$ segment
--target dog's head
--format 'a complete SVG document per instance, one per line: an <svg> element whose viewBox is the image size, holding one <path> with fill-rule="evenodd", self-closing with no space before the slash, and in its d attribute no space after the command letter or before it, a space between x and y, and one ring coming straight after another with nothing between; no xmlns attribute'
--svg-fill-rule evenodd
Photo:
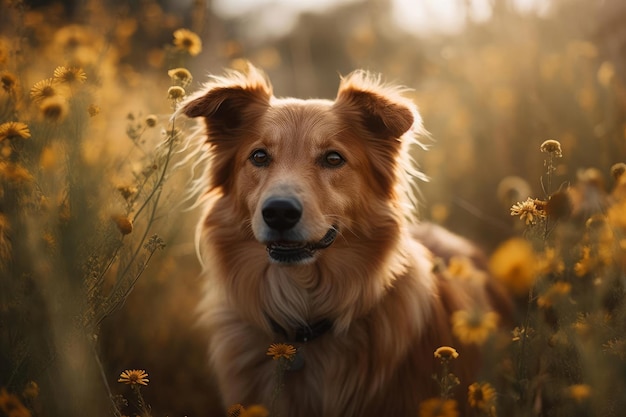
<svg viewBox="0 0 626 417"><path fill-rule="evenodd" d="M372 230L371 223L381 223L381 219L371 218L383 211L393 216L390 205L399 205L398 187L401 177L403 153L416 128L421 128L421 121L413 103L401 95L401 90L383 85L379 79L363 71L356 71L342 80L335 100L304 100L274 97L270 83L256 68L251 66L246 73L231 73L228 77L216 78L184 103L182 110L189 117L203 117L206 127L206 135L211 154L209 187L228 200L242 225L251 228L254 238L266 247L271 261L288 264L303 264L315 260L318 253L332 245L339 234L360 235Z"/></svg>

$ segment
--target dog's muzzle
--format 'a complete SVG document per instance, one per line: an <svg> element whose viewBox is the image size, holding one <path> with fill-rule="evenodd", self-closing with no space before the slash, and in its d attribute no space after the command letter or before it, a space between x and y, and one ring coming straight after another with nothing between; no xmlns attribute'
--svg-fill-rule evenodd
<svg viewBox="0 0 626 417"><path fill-rule="evenodd" d="M267 226L281 238L267 242L267 249L270 259L276 262L288 264L301 263L313 258L318 250L327 248L333 243L337 236L338 232L336 227L332 226L320 240L315 242L306 242L289 239L290 232L298 223L302 215L302 206L298 200L293 198L270 198L264 204L262 208L262 213L263 219Z"/></svg>

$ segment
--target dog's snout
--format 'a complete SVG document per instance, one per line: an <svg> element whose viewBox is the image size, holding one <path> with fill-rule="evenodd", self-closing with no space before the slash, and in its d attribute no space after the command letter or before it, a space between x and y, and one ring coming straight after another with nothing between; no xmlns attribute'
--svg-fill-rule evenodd
<svg viewBox="0 0 626 417"><path fill-rule="evenodd" d="M300 219L302 214L302 206L298 200L294 198L269 198L264 204L262 208L262 215L265 222L270 228L280 231L284 231L290 229L296 225Z"/></svg>

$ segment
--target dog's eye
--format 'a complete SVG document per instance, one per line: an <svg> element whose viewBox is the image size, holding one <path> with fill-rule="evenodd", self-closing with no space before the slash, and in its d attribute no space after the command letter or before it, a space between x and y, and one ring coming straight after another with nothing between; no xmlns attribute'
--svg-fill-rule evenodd
<svg viewBox="0 0 626 417"><path fill-rule="evenodd" d="M269 164L270 158L268 154L265 150L261 149L256 149L258 150L253 151L249 158L250 161L256 166L261 167L266 166Z"/></svg>
<svg viewBox="0 0 626 417"><path fill-rule="evenodd" d="M322 161L325 166L333 168L338 167L344 164L345 162L344 158L337 152L335 151L331 151L327 153L324 156Z"/></svg>

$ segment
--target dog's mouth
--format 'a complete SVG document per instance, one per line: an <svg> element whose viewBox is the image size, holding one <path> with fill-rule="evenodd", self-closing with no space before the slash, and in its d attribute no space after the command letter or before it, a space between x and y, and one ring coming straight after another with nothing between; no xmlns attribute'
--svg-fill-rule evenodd
<svg viewBox="0 0 626 417"><path fill-rule="evenodd" d="M324 249L330 246L336 239L338 232L336 227L331 227L323 237L317 242L278 241L273 241L267 244L267 249L270 259L278 263L292 264L304 262L313 258L318 250Z"/></svg>

